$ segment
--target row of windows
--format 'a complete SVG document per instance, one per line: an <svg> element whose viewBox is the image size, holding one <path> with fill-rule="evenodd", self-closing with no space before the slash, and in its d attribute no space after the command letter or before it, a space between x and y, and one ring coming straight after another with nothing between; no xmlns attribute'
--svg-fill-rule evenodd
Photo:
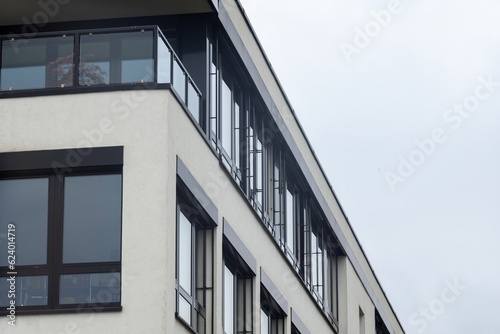
<svg viewBox="0 0 500 334"><path fill-rule="evenodd" d="M206 115L197 114L195 118L207 135L208 139L221 162L241 189L292 265L332 323L336 323L337 313L337 258L342 252L330 226L321 211L282 136L251 84L233 58L222 36L207 39L207 52L208 86L206 96Z"/></svg>
<svg viewBox="0 0 500 334"><path fill-rule="evenodd" d="M214 266L213 257L214 247L213 243L215 224L200 208L199 204L189 192L185 186L181 185L178 189L177 204L177 272L176 276L177 316L183 323L195 332L201 334L212 333L213 329L212 319L213 297L213 274ZM248 265L228 239L224 235L223 240L223 252L222 324L224 334L251 334L255 332L254 306L255 300L253 281L256 275L254 270ZM275 294L271 293L265 285L261 283L260 308L260 333L267 334L284 334L287 314L275 299ZM300 333L296 327L292 324L292 333Z"/></svg>

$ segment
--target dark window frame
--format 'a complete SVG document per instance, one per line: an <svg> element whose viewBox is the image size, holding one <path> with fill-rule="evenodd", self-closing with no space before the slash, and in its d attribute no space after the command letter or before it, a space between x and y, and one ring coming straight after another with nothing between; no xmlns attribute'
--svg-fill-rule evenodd
<svg viewBox="0 0 500 334"><path fill-rule="evenodd" d="M177 181L176 220L176 277L175 282L176 304L176 317L187 327L195 333L204 334L211 334L213 329L212 315L213 313L213 297L214 289L213 284L214 260L213 256L215 251L215 230L216 224L184 183L182 179L178 176ZM191 225L191 247L190 251L191 259L191 294L181 286L179 281L180 271L180 218L181 212ZM182 297L189 305L190 311L190 319L185 319L180 313L180 308L179 304Z"/></svg>
<svg viewBox="0 0 500 334"><path fill-rule="evenodd" d="M121 175L120 212L120 220L122 220L123 206L123 147L106 147L104 148L94 148L0 153L0 180L16 180L38 178L47 178L49 184L48 188L47 245L47 254L46 263L42 265L24 265L15 267L16 277L31 276L47 276L47 305L25 306L16 306L16 312L20 314L29 314L92 311L104 311L121 310L121 279L122 242L120 241L120 261L105 261L85 263L63 263L63 248L64 182L64 176L109 175ZM61 304L59 296L60 292L60 276L75 274L98 274L101 273L120 273L120 302L98 303ZM7 267L1 267L1 277L10 272ZM0 314L6 314L6 309L2 308ZM122 223L120 223L120 240L122 232Z"/></svg>

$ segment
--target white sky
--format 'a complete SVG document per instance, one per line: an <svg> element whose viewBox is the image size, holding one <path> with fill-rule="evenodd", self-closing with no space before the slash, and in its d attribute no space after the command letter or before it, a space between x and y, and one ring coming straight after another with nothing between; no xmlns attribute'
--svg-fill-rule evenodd
<svg viewBox="0 0 500 334"><path fill-rule="evenodd" d="M498 334L500 306L500 245L495 239L500 235L500 130L500 2L493 0L401 0L389 23L378 30L372 12L389 9L391 0L287 0L241 0L263 46L317 154L382 285L407 333L448 334ZM341 45L355 46L356 31L370 29L370 41L360 46L348 61L341 50ZM420 153L416 141L427 143L428 154ZM386 179L391 174L392 190ZM460 104L466 104L459 115L458 111ZM435 141L429 142L436 130ZM399 167L405 159L407 167ZM406 175L398 176L398 169Z"/></svg>

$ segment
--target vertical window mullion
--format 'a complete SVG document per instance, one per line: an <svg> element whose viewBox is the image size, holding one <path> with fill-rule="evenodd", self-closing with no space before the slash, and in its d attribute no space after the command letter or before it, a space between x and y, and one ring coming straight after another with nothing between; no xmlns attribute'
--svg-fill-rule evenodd
<svg viewBox="0 0 500 334"><path fill-rule="evenodd" d="M64 178L60 175L49 176L49 225L48 244L49 252L47 262L49 269L49 282L48 286L49 292L49 307L53 308L59 305L59 285L61 270L63 251L63 228L64 206Z"/></svg>

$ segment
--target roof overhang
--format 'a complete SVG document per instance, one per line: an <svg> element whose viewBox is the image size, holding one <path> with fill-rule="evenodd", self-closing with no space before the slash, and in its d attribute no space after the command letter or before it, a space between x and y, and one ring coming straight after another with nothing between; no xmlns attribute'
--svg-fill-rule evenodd
<svg viewBox="0 0 500 334"><path fill-rule="evenodd" d="M0 26L20 25L31 24L40 25L55 22L64 22L133 17L138 17L168 15L202 13L213 12L216 7L217 0L101 0L17 0L1 7L3 7L0 11Z"/></svg>

